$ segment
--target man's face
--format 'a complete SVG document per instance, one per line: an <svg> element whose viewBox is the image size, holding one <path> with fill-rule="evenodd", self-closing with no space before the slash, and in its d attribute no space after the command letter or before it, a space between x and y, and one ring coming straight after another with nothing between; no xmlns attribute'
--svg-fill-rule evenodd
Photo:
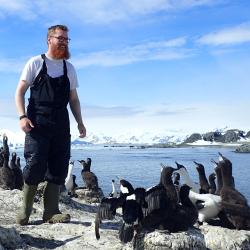
<svg viewBox="0 0 250 250"><path fill-rule="evenodd" d="M69 43L68 36L68 32L64 31L60 29L56 29L54 33L51 34L48 38L48 45L52 55L54 59L68 59L70 58L70 54L68 48L68 41Z"/></svg>

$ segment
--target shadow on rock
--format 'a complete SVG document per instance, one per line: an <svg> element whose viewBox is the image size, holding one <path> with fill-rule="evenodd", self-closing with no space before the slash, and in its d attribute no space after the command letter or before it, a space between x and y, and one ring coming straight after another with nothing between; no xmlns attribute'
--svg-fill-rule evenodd
<svg viewBox="0 0 250 250"><path fill-rule="evenodd" d="M39 237L34 237L30 235L26 234L20 234L20 235L23 240L28 246L33 247L39 249L53 249L64 245L68 242L73 241L76 239L82 237L80 236L72 237L72 238L62 241L61 240L47 239Z"/></svg>

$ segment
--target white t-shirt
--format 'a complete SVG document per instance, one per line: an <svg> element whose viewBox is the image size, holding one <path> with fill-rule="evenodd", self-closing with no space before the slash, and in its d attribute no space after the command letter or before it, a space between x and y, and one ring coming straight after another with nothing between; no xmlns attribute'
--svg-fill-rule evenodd
<svg viewBox="0 0 250 250"><path fill-rule="evenodd" d="M35 79L37 75L38 75L42 68L43 62L41 55L30 58L29 60L26 64L23 70L21 75L20 80L24 80L28 86L32 86ZM47 68L47 73L50 77L54 78L63 75L63 60L61 59L57 60L50 58L49 58L47 54L45 54L46 56L45 60ZM67 70L67 74L70 82L70 90L72 90L78 87L78 81L75 69L73 65L70 62L66 61Z"/></svg>

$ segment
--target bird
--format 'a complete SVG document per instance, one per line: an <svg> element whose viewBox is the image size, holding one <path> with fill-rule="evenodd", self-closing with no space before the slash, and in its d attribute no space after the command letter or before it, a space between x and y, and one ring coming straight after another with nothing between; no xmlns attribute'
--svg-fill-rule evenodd
<svg viewBox="0 0 250 250"><path fill-rule="evenodd" d="M218 162L217 162L213 159L211 159L211 161L214 165L214 169L216 176L217 183L216 188L216 190L214 194L216 195L220 195L220 192L223 185L222 175L221 171L221 167L219 166Z"/></svg>
<svg viewBox="0 0 250 250"><path fill-rule="evenodd" d="M182 183L183 184L187 184L194 192L199 193L200 191L200 185L197 183L193 182L188 173L187 169L182 165L177 162L175 162L177 166L177 168L178 170L174 172L178 172L181 176L183 180Z"/></svg>
<svg viewBox="0 0 250 250"><path fill-rule="evenodd" d="M119 197L120 193L116 190L115 184L115 180L112 179L112 190L109 194L109 197L113 197L114 198Z"/></svg>
<svg viewBox="0 0 250 250"><path fill-rule="evenodd" d="M134 193L134 189L131 183L128 181L124 179L121 179L119 180L120 184L120 191L121 195L123 195L127 196Z"/></svg>
<svg viewBox="0 0 250 250"><path fill-rule="evenodd" d="M180 187L180 203L176 205L175 209L165 211L159 214L153 212L143 219L139 225L137 232L138 233L144 228L151 230L157 229L166 230L171 233L175 232L184 231L188 230L188 228L194 225L198 217L198 213L196 208L193 204L189 198L189 193L191 188L185 184Z"/></svg>
<svg viewBox="0 0 250 250"><path fill-rule="evenodd" d="M135 190L130 182L124 179L117 178L119 179L120 187L120 192L118 196L115 195L116 191L115 192L114 180L112 180L112 191L110 195L109 196L102 199L99 206L98 207L95 219L95 230L96 240L100 239L100 237L99 228L102 221L103 220L113 220L116 214L116 210L119 208L122 208L122 213L124 216L125 221L129 221L130 214L129 216L131 206L134 206L134 201L133 203L132 201L133 205L129 206L132 200L133 200L133 196L135 196L134 192ZM121 227L119 231L119 233L121 241L124 241L131 240L131 236L133 233L132 227L129 233L129 229L126 226L124 221L124 219ZM129 197L128 200L127 199L126 201L127 197ZM127 203L126 205L124 204Z"/></svg>
<svg viewBox="0 0 250 250"><path fill-rule="evenodd" d="M250 208L247 200L244 195L239 192L235 187L232 181L232 162L220 153L219 152L219 161L218 165L221 169L223 184L220 192L221 200L222 207L228 219L234 226L238 230L250 230Z"/></svg>
<svg viewBox="0 0 250 250"><path fill-rule="evenodd" d="M180 180L180 174L178 172L174 172L173 175L173 181L176 191L178 199L178 203L180 198L179 196L180 188L181 187Z"/></svg>
<svg viewBox="0 0 250 250"><path fill-rule="evenodd" d="M73 187L72 194L74 197L78 197L78 196L75 192L75 191L78 187L77 183L76 182L76 175L73 174L72 176L73 180Z"/></svg>
<svg viewBox="0 0 250 250"><path fill-rule="evenodd" d="M126 197L125 201L122 206L122 216L123 222L119 230L119 239L124 243L130 242L133 238L134 234L134 227L138 225L143 218L144 217L143 212L143 208L147 208L147 203L145 199L146 192L145 188L140 187L135 189L134 188L134 193L127 196Z"/></svg>
<svg viewBox="0 0 250 250"><path fill-rule="evenodd" d="M193 205L197 207L198 211L198 221L201 223L217 216L221 209L220 208L220 202L221 200L219 196L214 196L211 194L200 194L200 191L201 187L192 181L189 176L185 167L179 164L176 167L180 169L178 171L185 179L184 183L190 187L191 189L189 193L189 198L193 204ZM199 164L198 168L202 169Z"/></svg>
<svg viewBox="0 0 250 250"><path fill-rule="evenodd" d="M214 194L215 194L216 188L215 180L216 178L216 174L215 173L211 173L209 176L209 184L210 188L209 189L209 193Z"/></svg>
<svg viewBox="0 0 250 250"><path fill-rule="evenodd" d="M86 185L86 188L91 191L98 191L99 186L98 185L98 179L97 177L94 173L90 171L91 163L92 162L91 158L87 158L87 160L86 161L82 160L79 160L83 168L81 172L81 174L83 181Z"/></svg>
<svg viewBox="0 0 250 250"><path fill-rule="evenodd" d="M4 158L5 158L8 163L9 161L10 154L9 149L8 142L8 138L4 133L3 138L3 145L1 153Z"/></svg>
<svg viewBox="0 0 250 250"><path fill-rule="evenodd" d="M20 157L17 157L16 153L14 152L13 151L12 156L10 163L10 167L12 170L15 177L14 176L15 182L15 187L13 188L17 189L22 190L24 184L23 173L21 169L20 161Z"/></svg>
<svg viewBox="0 0 250 250"><path fill-rule="evenodd" d="M0 187L2 187L4 189L8 189L13 190L15 187L15 176L13 170L10 168L9 163L9 154L10 156L8 144L8 139L6 135L4 135L3 138L3 148L1 154L3 159L3 163L1 167L0 168Z"/></svg>
<svg viewBox="0 0 250 250"><path fill-rule="evenodd" d="M3 165L4 160L3 153L3 147L1 147L0 150L0 167L4 166Z"/></svg>
<svg viewBox="0 0 250 250"><path fill-rule="evenodd" d="M126 198L125 196L122 196L118 197L106 197L102 199L97 209L96 215L95 218L95 235L97 240L101 239L100 238L100 236L99 227L103 220L113 220L116 214L116 210L121 207L124 203Z"/></svg>
<svg viewBox="0 0 250 250"><path fill-rule="evenodd" d="M200 188L199 193L209 193L209 189L210 187L205 173L205 169L203 165L202 164L195 161L192 161L195 163L197 171L199 176L199 180Z"/></svg>
<svg viewBox="0 0 250 250"><path fill-rule="evenodd" d="M73 178L72 172L74 165L74 161L70 161L69 163L67 176L65 180L65 186L67 191L70 196L72 195L73 196L75 192L75 190Z"/></svg>
<svg viewBox="0 0 250 250"><path fill-rule="evenodd" d="M171 168L173 167L162 165L162 168L160 180L159 184L151 188L146 190L146 194L145 199L148 205L147 212L138 227L139 228L137 231L141 228L150 229L154 229L158 228L159 230L162 226L162 218L167 214L172 214L174 210L176 210L178 202L178 199L174 184L173 183L172 176L173 172L178 169Z"/></svg>
<svg viewBox="0 0 250 250"><path fill-rule="evenodd" d="M205 220L206 222L214 217L215 219L221 210L221 197L217 195L211 194L201 194L194 192L191 190L190 189L189 196L189 197L193 204L197 206L198 210L198 221L202 224Z"/></svg>
<svg viewBox="0 0 250 250"><path fill-rule="evenodd" d="M190 186L183 184L180 188L180 203L175 210L172 215L167 215L165 221L164 219L163 226L165 230L167 230L172 233L173 232L185 231L189 229L188 228L193 226L196 222L198 218L198 212L196 207L194 206L189 197L189 193L191 190Z"/></svg>

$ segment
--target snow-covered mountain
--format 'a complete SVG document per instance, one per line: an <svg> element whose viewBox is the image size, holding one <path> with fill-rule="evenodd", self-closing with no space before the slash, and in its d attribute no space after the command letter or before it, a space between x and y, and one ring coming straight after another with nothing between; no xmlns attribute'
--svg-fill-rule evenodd
<svg viewBox="0 0 250 250"><path fill-rule="evenodd" d="M141 133L136 135L130 132L129 133L125 133L121 135L108 136L104 134L98 133L100 134L90 133L86 136L88 137L82 139L78 138L72 140L73 144L76 144L82 142L80 141L84 141L91 144L150 144L169 143L169 144L173 143L177 144L183 142L187 136L187 134L185 134L179 133L179 134L171 132L167 133L158 133L158 134L146 132Z"/></svg>
<svg viewBox="0 0 250 250"><path fill-rule="evenodd" d="M182 132L174 132L171 131L163 133L155 133L143 132L139 134L134 134L130 132L129 133L125 133L121 135L116 135L112 136L99 133L98 134L90 132L85 138L79 138L77 134L71 136L72 144L76 145L76 144L80 145L99 144L150 144L167 143L171 144L172 143L179 143L183 142L188 135ZM23 146L25 134L22 132L15 133L7 129L0 129L0 146L2 143L2 137L5 133L8 137L9 144L14 146Z"/></svg>
<svg viewBox="0 0 250 250"><path fill-rule="evenodd" d="M185 132L181 131L167 131L159 133L145 132L141 131L143 132L135 134L130 132L125 133L121 135L106 135L102 133L97 133L89 132L85 138L79 138L77 134L71 136L71 140L73 145L77 146L90 145L98 145L103 144L107 145L122 144L135 144L139 145L141 144L145 145L162 144L167 144L171 145L180 144L187 140L192 133ZM2 138L3 134L7 134L9 141L9 145L13 147L19 147L23 146L25 134L22 131L15 133L7 129L0 129L0 146L2 143ZM230 129L226 127L222 129L214 129L213 131L223 134ZM203 134L200 139L203 141L208 141L203 138L205 134ZM192 141L193 143L199 139Z"/></svg>

